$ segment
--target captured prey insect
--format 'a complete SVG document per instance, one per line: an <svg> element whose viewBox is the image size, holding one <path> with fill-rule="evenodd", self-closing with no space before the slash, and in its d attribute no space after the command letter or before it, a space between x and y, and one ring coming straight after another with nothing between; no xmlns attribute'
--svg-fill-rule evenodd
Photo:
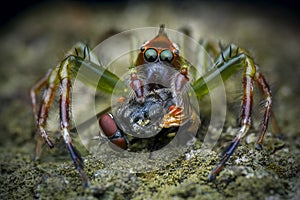
<svg viewBox="0 0 300 200"><path fill-rule="evenodd" d="M219 163L208 176L209 181L214 179L224 166L242 139L246 134L251 125L251 116L253 100L253 87L255 82L261 92L265 102L262 128L256 144L257 148L261 147L271 113L272 97L270 89L264 76L247 51L234 45L230 45L221 51L216 51L213 65L201 75L197 77L196 71L202 71L183 56L181 50L178 45L172 42L164 26L161 24L157 36L146 42L139 49L134 63L126 67L128 75L123 80L102 63L102 58L96 57L84 44L78 44L68 53L63 61L51 70L39 81L32 87L31 92L32 103L37 129L37 135L36 158L40 156L42 143L45 142L50 148L55 147L46 130L47 120L56 91L60 87L59 99L60 123L61 134L75 166L79 173L85 185L89 185L89 179L84 172L82 158L74 146L70 135L71 129L71 98L72 92L71 88L72 82L80 69L84 69L99 77L95 86L97 91L111 95L114 93L119 95L113 105L97 116L99 125L104 136L113 144L121 149L129 149L131 144L129 136L147 138L154 137L158 138L163 137L172 132L176 132L181 128L185 134L196 132L201 124L198 112L190 101L190 94L196 96L197 101L210 92L209 86L217 87L214 83L218 75L225 81L238 71L242 70L242 84L243 92L241 105L240 126L238 133L224 153ZM37 96L43 88L45 88L41 103L38 108ZM130 89L129 95L122 95L123 91Z"/></svg>

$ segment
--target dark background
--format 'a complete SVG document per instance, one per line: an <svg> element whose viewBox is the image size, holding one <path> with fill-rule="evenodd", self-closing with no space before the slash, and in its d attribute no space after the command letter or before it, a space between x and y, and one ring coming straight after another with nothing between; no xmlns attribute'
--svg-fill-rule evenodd
<svg viewBox="0 0 300 200"><path fill-rule="evenodd" d="M236 3L242 6L245 5L250 5L268 9L275 9L288 15L291 15L296 18L299 18L300 14L300 9L299 3L295 0L263 0L265 1L255 0L250 1L242 0L212 0L208 2L223 2ZM54 5L56 1L44 0L29 0L25 1L6 1L4 5L3 2L1 6L2 8L0 23L2 26L8 23L16 17L20 16L24 12L36 6L46 3L53 2ZM100 3L113 4L118 4L127 3L130 1L114 0L103 0L99 1L93 0L84 1L76 0L67 0L70 2L83 2L92 4L102 2ZM184 1L176 0L169 0L170 3L178 4L183 3L193 3L193 0ZM201 0L199 1L205 1Z"/></svg>

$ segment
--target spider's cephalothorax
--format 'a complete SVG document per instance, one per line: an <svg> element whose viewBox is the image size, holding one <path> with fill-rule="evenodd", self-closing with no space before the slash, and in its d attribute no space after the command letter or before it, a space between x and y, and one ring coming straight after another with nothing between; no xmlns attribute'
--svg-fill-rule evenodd
<svg viewBox="0 0 300 200"><path fill-rule="evenodd" d="M178 93L182 91L183 88L188 81L189 80L188 75L188 68L187 64L183 62L183 58L179 56L179 51L178 46L170 41L166 33L165 34L164 26L161 26L159 32L157 36L151 40L146 42L141 48L141 51L138 56L136 63L136 67L132 69L131 76L131 88L135 91L136 95L138 101L143 101L143 88L141 80L137 76L136 71L141 65L145 64L158 63L157 65L151 65L149 70L147 80L154 78L154 73L159 74L158 79L169 79L170 75L165 72L167 70L163 70L164 66L162 65L167 65L180 72L174 76L174 92ZM154 68L152 71L151 66L155 66ZM161 67L156 67L158 64Z"/></svg>
<svg viewBox="0 0 300 200"><path fill-rule="evenodd" d="M180 127L184 127L186 134L195 131L200 125L199 114L195 107L191 105L190 96L187 91L191 91L200 99L209 92L207 85L214 81L219 74L224 81L239 70L242 70L242 83L243 91L239 132L225 152L220 162L209 175L210 180L216 177L239 144L240 140L244 137L251 125L251 116L253 97L253 86L255 82L262 93L265 101L264 113L261 132L255 147L260 148L267 128L272 106L271 92L264 77L250 55L244 50L234 45L230 45L222 50L210 49L216 56L213 66L206 68L210 70L200 78L191 73L191 69L197 69L197 66L192 66L180 53L178 46L168 38L165 28L161 25L157 36L142 45L133 66L129 66L129 74L126 80L122 80L105 66L100 65L88 58L95 57L85 45L77 44L61 63L49 71L31 90L32 103L37 127L37 137L36 158L40 157L42 141L45 141L50 148L54 146L46 131L46 124L50 108L58 86L60 86L60 126L62 135L75 166L82 178L85 185L89 184L88 177L84 174L82 160L78 152L73 145L70 135L70 112L71 80L80 68L90 70L94 74L100 73L101 79L95 87L101 92L112 94L117 83L127 84L132 91L130 95L126 97L120 96L115 105L108 109L99 118L99 124L103 133L109 141L122 149L126 149L131 145L126 135L145 138L152 137L157 135L161 136L172 131L176 131ZM37 95L44 87L46 88L39 109L37 107Z"/></svg>

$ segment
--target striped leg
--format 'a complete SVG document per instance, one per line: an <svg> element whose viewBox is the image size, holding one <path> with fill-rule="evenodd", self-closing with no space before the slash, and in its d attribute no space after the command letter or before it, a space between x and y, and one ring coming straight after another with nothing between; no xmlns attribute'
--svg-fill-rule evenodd
<svg viewBox="0 0 300 200"><path fill-rule="evenodd" d="M211 70L205 75L194 82L193 87L195 91L199 98L205 95L209 92L207 84L211 84L212 88L217 86L214 82L215 77L220 75L225 82L228 78L242 68L243 70L243 96L241 106L241 115L240 128L238 134L228 147L224 152L221 159L220 163L215 167L209 175L208 179L210 180L214 179L224 166L237 147L242 138L244 137L250 127L251 123L251 115L253 99L253 85L255 80L262 93L265 101L265 111L263 120L263 124L260 135L257 141L256 147L260 149L268 125L268 121L271 113L272 102L272 98L270 89L264 77L257 66L255 65L253 60L246 51L234 45L230 45L220 53L220 56L216 60L215 68ZM208 83L204 81L208 81Z"/></svg>
<svg viewBox="0 0 300 200"><path fill-rule="evenodd" d="M36 122L37 131L38 131L36 135L37 143L35 154L35 159L38 159L40 157L42 144L43 144L43 140L47 143L50 148L53 148L54 146L47 133L45 129L49 112L55 93L57 89L58 80L57 75L58 67L51 69L41 80L37 82L37 84L33 86L30 92L31 95L32 105ZM36 97L43 87L46 87L46 90L44 92L42 101L40 107L39 111L37 111L37 97Z"/></svg>
<svg viewBox="0 0 300 200"><path fill-rule="evenodd" d="M246 57L245 61L245 65L243 75L243 95L242 102L241 115L240 128L238 134L223 154L223 155L220 162L212 171L209 175L208 179L213 180L220 171L221 171L225 164L233 153L234 151L237 147L241 139L244 137L248 130L251 124L251 115L253 99L253 86L254 76L256 72L256 69L254 65L253 60L247 57Z"/></svg>

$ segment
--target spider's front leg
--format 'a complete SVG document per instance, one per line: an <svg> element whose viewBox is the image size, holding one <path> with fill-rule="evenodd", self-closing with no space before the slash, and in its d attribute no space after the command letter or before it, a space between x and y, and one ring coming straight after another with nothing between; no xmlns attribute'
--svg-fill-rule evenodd
<svg viewBox="0 0 300 200"><path fill-rule="evenodd" d="M61 64L61 66L58 72L58 75L60 82L60 124L62 132L62 135L66 145L74 164L82 179L85 186L89 186L89 181L83 170L83 161L80 155L80 154L72 144L72 140L70 136L70 106L71 84L71 69L75 63L74 62L74 58L76 61L76 57L70 56L69 55Z"/></svg>
<svg viewBox="0 0 300 200"><path fill-rule="evenodd" d="M54 147L53 143L50 139L46 131L47 121L49 113L55 94L60 83L59 71L61 67L61 63L55 67L49 70L46 75L39 80L31 89L30 92L35 121L37 129L37 136L36 134L37 143L35 155L35 159L38 159L40 157L43 141L44 140L50 148ZM70 51L66 55L66 60L71 58L70 55L76 55L79 59L79 53L83 57L89 54L86 45L79 43ZM45 88L39 109L38 108L37 100L37 96L43 88Z"/></svg>
<svg viewBox="0 0 300 200"><path fill-rule="evenodd" d="M89 181L83 170L83 161L79 153L73 145L70 135L70 102L72 78L76 76L79 68L83 67L86 74L77 77L85 81L85 83L89 84L104 92L111 93L113 90L115 85L119 80L117 76L107 70L103 67L96 64L97 62L96 58L89 50L86 46L80 43L74 47L72 51L68 52L66 58L57 66L49 71L46 76L41 79L31 90L32 105L36 121L37 131L37 137L36 158L40 157L42 143L43 139L51 148L54 146L46 131L46 125L50 108L58 86L60 86L60 101L59 105L60 117L60 124L62 135L75 166L83 180L84 185L89 186ZM39 111L37 111L37 95L44 87L46 88L42 99ZM94 76L101 77L98 83L91 82L91 75ZM84 60L87 56L88 60Z"/></svg>
<svg viewBox="0 0 300 200"><path fill-rule="evenodd" d="M163 121L161 126L167 128L174 126L180 126L186 118L185 114L184 114L183 110L189 108L184 108L183 103L182 94L184 91L184 89L189 81L188 70L190 66L186 63L185 62L183 58L182 57L180 69L179 70L175 75L173 82L171 85L173 93L174 104L170 105L168 114L164 117L162 121Z"/></svg>
<svg viewBox="0 0 300 200"><path fill-rule="evenodd" d="M207 86L206 80L213 82L216 76L220 75L225 82L228 78L240 69L243 68L243 93L241 105L240 127L239 131L237 135L223 154L220 162L213 170L209 175L208 179L211 180L215 178L222 169L234 151L237 147L242 138L244 137L251 125L251 117L253 98L253 83L256 82L262 93L265 101L265 110L260 135L256 143L256 147L260 149L267 128L272 106L272 97L270 89L263 75L259 70L258 66L254 64L252 57L250 57L246 51L234 45L231 45L227 48L226 48L216 60L215 68L211 70L208 74L201 78L196 81L193 86L197 94L201 97L209 92Z"/></svg>

